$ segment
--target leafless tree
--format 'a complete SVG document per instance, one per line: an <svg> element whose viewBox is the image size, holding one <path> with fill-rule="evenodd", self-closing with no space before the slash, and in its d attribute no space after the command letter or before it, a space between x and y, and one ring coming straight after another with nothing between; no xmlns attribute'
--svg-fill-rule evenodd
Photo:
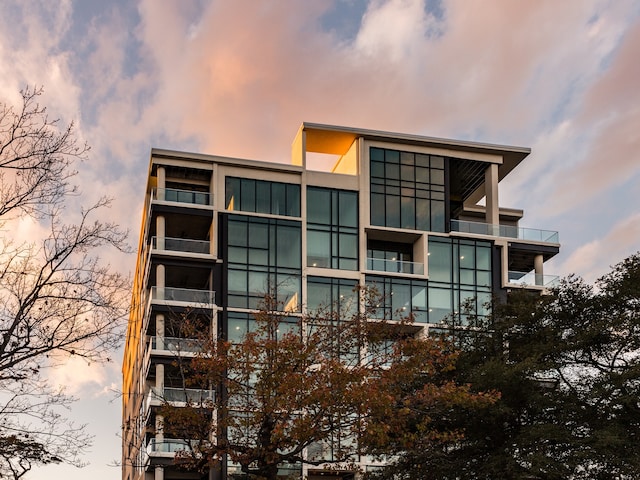
<svg viewBox="0 0 640 480"><path fill-rule="evenodd" d="M81 465L80 456L91 442L83 427L67 420L65 411L74 399L50 385L47 379L47 369L62 364L71 356L79 356L88 362L109 361L109 354L120 341L128 299L128 279L101 261L97 253L108 247L125 251L127 233L116 224L99 220L110 201L104 198L82 211L76 224L68 224L63 221L64 201L77 190L70 182L75 174L74 162L85 157L89 147L77 141L72 123L60 130L57 120L49 121L45 109L37 103L41 89L22 90L22 106L18 109L0 101L0 219L2 226L0 237L0 478L20 478L35 465L62 462ZM11 238L11 222L18 215L28 215L49 228L47 238L24 241Z"/></svg>

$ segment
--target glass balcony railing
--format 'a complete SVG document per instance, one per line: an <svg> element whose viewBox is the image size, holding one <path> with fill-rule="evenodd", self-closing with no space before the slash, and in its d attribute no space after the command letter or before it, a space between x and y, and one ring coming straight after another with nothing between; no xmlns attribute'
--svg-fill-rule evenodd
<svg viewBox="0 0 640 480"><path fill-rule="evenodd" d="M451 231L483 235L505 237L524 240L548 243L559 243L559 235L557 231L552 231L518 227L507 225L495 225L478 222L473 222L457 220L451 220Z"/></svg>
<svg viewBox="0 0 640 480"><path fill-rule="evenodd" d="M189 442L184 440L174 439L165 439L161 440L151 439L147 446L147 453L174 453L180 451L190 450Z"/></svg>
<svg viewBox="0 0 640 480"><path fill-rule="evenodd" d="M211 194L208 192L175 189L171 188L158 188L153 191L153 200L162 200L172 202L193 204L200 205L211 205Z"/></svg>
<svg viewBox="0 0 640 480"><path fill-rule="evenodd" d="M210 253L210 241L188 239L165 237L158 238L154 236L152 239L152 247L153 249L183 252L206 254Z"/></svg>
<svg viewBox="0 0 640 480"><path fill-rule="evenodd" d="M155 350L168 351L168 352L177 353L187 352L194 353L200 352L202 349L197 339L168 337L163 337L151 336L151 348Z"/></svg>
<svg viewBox="0 0 640 480"><path fill-rule="evenodd" d="M524 272L508 271L508 282L513 285L536 286L546 287L549 288L557 285L560 277L552 275L536 274L533 272Z"/></svg>
<svg viewBox="0 0 640 480"><path fill-rule="evenodd" d="M178 388L164 387L163 400L169 402L182 402L201 403L214 400L214 394L213 390L192 389Z"/></svg>
<svg viewBox="0 0 640 480"><path fill-rule="evenodd" d="M215 305L215 292L208 290L189 289L169 287L158 287L155 286L151 288L152 300L159 300L183 302L206 305Z"/></svg>
<svg viewBox="0 0 640 480"><path fill-rule="evenodd" d="M392 260L373 258L367 258L367 269L370 270L401 273L422 275L424 272L424 264L415 262Z"/></svg>

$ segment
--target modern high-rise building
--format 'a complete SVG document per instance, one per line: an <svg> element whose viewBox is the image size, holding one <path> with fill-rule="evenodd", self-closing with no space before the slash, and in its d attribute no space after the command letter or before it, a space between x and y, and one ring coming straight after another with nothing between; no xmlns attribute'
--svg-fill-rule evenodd
<svg viewBox="0 0 640 480"><path fill-rule="evenodd" d="M443 318L455 314L463 326L466 319L460 305L469 303L473 313L483 315L491 296L505 297L510 289L521 288L543 291L555 278L544 274L543 264L559 252L558 232L520 227L523 210L499 207L499 183L530 154L530 149L343 127L303 123L292 145L291 165L156 149L151 152L123 369L123 480L160 480L202 478L171 467L174 453L185 446L180 439L167 438L159 426L158 410L162 400L184 404L191 393L175 370L175 355L193 355L179 325L182 313L195 305L199 320L215 335L232 341L238 330L243 331L266 291L272 290L290 313L336 301L342 295L353 295L355 285L376 287L383 299L382 314L397 311L413 312L415 323L427 330L441 327ZM210 474L211 478L242 478L232 462L224 462L222 469ZM300 473L316 479L322 474L301 466Z"/></svg>

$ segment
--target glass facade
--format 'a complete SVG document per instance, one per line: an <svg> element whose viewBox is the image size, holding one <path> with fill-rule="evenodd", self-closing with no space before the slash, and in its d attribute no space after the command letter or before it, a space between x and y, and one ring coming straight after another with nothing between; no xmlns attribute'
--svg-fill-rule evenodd
<svg viewBox="0 0 640 480"><path fill-rule="evenodd" d="M313 277L311 276L307 278L307 310L312 313L321 311L340 312L346 315L355 314L358 308L358 300L357 281L355 280L325 277Z"/></svg>
<svg viewBox="0 0 640 480"><path fill-rule="evenodd" d="M487 241L440 237L430 237L428 242L429 260L429 323L437 323L453 312L457 312L462 325L467 323L469 314L487 315L487 304L491 301L492 283L492 243Z"/></svg>
<svg viewBox="0 0 640 480"><path fill-rule="evenodd" d="M445 232L445 157L372 147L370 147L370 177L371 199L370 220L372 225L428 231Z"/></svg>
<svg viewBox="0 0 640 480"><path fill-rule="evenodd" d="M311 187L307 187L307 266L349 270L358 270L358 192Z"/></svg>
<svg viewBox="0 0 640 480"><path fill-rule="evenodd" d="M430 237L428 245L429 253L429 280L371 275L367 275L365 284L376 289L375 305L369 305L376 311L375 316L379 318L394 319L412 313L416 322L438 323L455 313L457 321L463 325L467 324L470 315L486 315L492 292L492 242L485 241L439 237Z"/></svg>
<svg viewBox="0 0 640 480"><path fill-rule="evenodd" d="M228 210L233 210L278 215L300 217L300 186L296 184L291 184L243 178L225 177L225 205Z"/></svg>
<svg viewBox="0 0 640 480"><path fill-rule="evenodd" d="M301 227L300 222L278 219L230 215L228 219L228 249L227 253L228 275L227 279L228 295L228 306L242 308L258 308L266 293L275 293L281 309L289 311L298 311L301 301Z"/></svg>

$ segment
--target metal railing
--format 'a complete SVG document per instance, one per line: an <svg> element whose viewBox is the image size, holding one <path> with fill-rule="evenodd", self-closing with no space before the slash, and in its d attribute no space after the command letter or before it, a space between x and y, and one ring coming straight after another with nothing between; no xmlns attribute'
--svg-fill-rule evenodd
<svg viewBox="0 0 640 480"><path fill-rule="evenodd" d="M152 190L153 200L156 200L202 205L212 205L211 200L212 198L210 192L205 192L189 190L184 190L169 188L160 188Z"/></svg>
<svg viewBox="0 0 640 480"><path fill-rule="evenodd" d="M151 349L166 351L177 353L184 352L191 352L196 353L201 351L202 349L200 345L196 339L187 338L165 337L151 336Z"/></svg>
<svg viewBox="0 0 640 480"><path fill-rule="evenodd" d="M189 289L169 287L160 287L154 286L151 289L152 300L159 300L183 302L206 305L215 305L215 292L208 290Z"/></svg>
<svg viewBox="0 0 640 480"><path fill-rule="evenodd" d="M416 274L420 275L424 274L424 264L422 263L405 261L371 258L367 258L367 269L370 270L401 273L412 274Z"/></svg>
<svg viewBox="0 0 640 480"><path fill-rule="evenodd" d="M478 222L474 222L457 220L451 220L451 231L483 235L504 237L525 240L548 243L559 243L559 235L557 231L552 231L518 227L509 225L496 225Z"/></svg>
<svg viewBox="0 0 640 480"><path fill-rule="evenodd" d="M554 275L537 274L533 272L526 272L508 271L508 282L513 285L523 285L547 287L552 287L557 285L559 281L559 277Z"/></svg>
<svg viewBox="0 0 640 480"><path fill-rule="evenodd" d="M210 253L210 241L177 238L165 237L159 237L153 236L151 244L153 249L172 251L195 253L208 254Z"/></svg>

